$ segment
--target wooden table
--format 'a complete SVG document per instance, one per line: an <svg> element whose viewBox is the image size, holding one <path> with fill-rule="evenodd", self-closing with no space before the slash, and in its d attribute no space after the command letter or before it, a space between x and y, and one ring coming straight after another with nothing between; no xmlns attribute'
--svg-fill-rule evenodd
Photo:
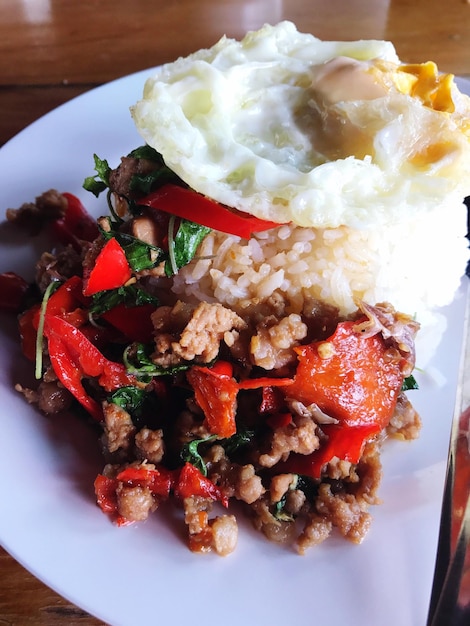
<svg viewBox="0 0 470 626"><path fill-rule="evenodd" d="M169 61L203 47L211 46L224 34L239 38L248 30L256 29L266 22L275 23L284 19L293 20L301 31L311 32L323 39L346 39L372 38L393 40L401 59L408 62L434 60L441 70L470 77L470 0L247 0L177 0L161 3L154 0L81 0L75 3L64 0L0 0L0 145L47 111L98 85L129 73ZM20 566L4 551L0 549L0 624L20 626L63 625L97 626L102 623L58 596Z"/></svg>

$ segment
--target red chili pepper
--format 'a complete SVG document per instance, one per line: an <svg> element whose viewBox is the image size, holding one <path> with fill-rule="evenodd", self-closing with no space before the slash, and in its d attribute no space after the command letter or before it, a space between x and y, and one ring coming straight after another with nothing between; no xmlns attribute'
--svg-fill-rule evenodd
<svg viewBox="0 0 470 626"><path fill-rule="evenodd" d="M290 471L318 478L325 464L335 457L355 463L360 459L365 443L375 437L388 423L393 413L403 380L400 362L387 358L387 348L383 337L379 334L369 337L363 337L353 329L357 322L348 321L338 324L336 331L326 340L295 348L300 358L293 384L282 390L287 397L294 398L307 405L314 403L327 414L337 419L339 423L321 426L328 438L317 451L307 456L291 454L286 462L282 464L282 471Z"/></svg>
<svg viewBox="0 0 470 626"><path fill-rule="evenodd" d="M266 421L269 426L274 429L283 428L287 426L293 422L293 419L291 414L287 412L276 413L272 414L267 417Z"/></svg>
<svg viewBox="0 0 470 626"><path fill-rule="evenodd" d="M263 387L284 387L293 384L293 379L289 378L277 378L262 377L254 379L246 379L238 383L239 389L243 389L247 390L251 389L255 389Z"/></svg>
<svg viewBox="0 0 470 626"><path fill-rule="evenodd" d="M90 296L101 291L118 288L124 285L130 279L132 272L123 249L115 238L111 238L106 243L96 258L95 264L85 282L83 292L84 296Z"/></svg>
<svg viewBox="0 0 470 626"><path fill-rule="evenodd" d="M252 233L271 229L277 227L279 223L263 220L246 213L232 210L209 198L190 189L173 184L166 184L142 199L139 199L139 204L151 207L197 223L222 232L248 239Z"/></svg>
<svg viewBox="0 0 470 626"><path fill-rule="evenodd" d="M99 473L94 482L94 487L97 504L103 512L111 516L116 524L120 526L130 525L133 522L118 514L117 496L116 491L118 484L118 480L115 478L109 478Z"/></svg>
<svg viewBox="0 0 470 626"><path fill-rule="evenodd" d="M25 311L18 319L19 332L21 343L21 349L26 358L34 362L36 358L37 320L39 316L40 305L38 304Z"/></svg>
<svg viewBox="0 0 470 626"><path fill-rule="evenodd" d="M67 342L62 340L58 335L50 335L48 338L48 347L50 356L51 364L59 380L64 386L81 404L95 420L102 421L103 417L102 409L98 402L89 396L83 387L82 380L84 374L83 370L79 369L69 353L67 347Z"/></svg>
<svg viewBox="0 0 470 626"><path fill-rule="evenodd" d="M52 294L47 303L46 310L48 314L59 315L75 326L80 327L87 321L88 317L87 312L81 306L84 300L81 293L82 285L81 277L73 276L64 283ZM41 304L36 304L20 316L18 321L19 327L19 332L21 340L22 352L29 360L34 361L36 357L36 347L37 331L39 323Z"/></svg>
<svg viewBox="0 0 470 626"><path fill-rule="evenodd" d="M101 317L118 330L129 340L143 343L147 343L152 340L154 329L151 317L152 312L155 310L155 306L151 304L147 304L133 307L128 307L123 304L120 304L115 307L101 314Z"/></svg>
<svg viewBox="0 0 470 626"><path fill-rule="evenodd" d="M96 220L91 216L77 197L69 193L62 194L67 200L67 209L64 217L51 223L51 230L54 237L65 245L71 244L76 249L80 251L82 247L80 241L92 241L98 237L99 231Z"/></svg>
<svg viewBox="0 0 470 626"><path fill-rule="evenodd" d="M98 378L98 383L105 391L109 392L121 387L135 384L135 378L128 374L124 365L110 361L75 327L59 316L46 314L44 324L44 333L48 340L48 345L51 364L59 380L97 421L101 421L103 417L101 407L85 390L82 383L82 377L93 377Z"/></svg>
<svg viewBox="0 0 470 626"><path fill-rule="evenodd" d="M387 425L393 413L404 378L399 363L386 357L387 350L383 337L379 334L366 338L353 330L357 322L347 321L339 324L333 334L326 340L295 348L299 361L293 384L285 388L286 396L299 400L306 405L313 403L317 404L321 410L348 426L374 426L378 432Z"/></svg>
<svg viewBox="0 0 470 626"><path fill-rule="evenodd" d="M221 502L226 508L228 505L228 497L223 494L219 487L215 485L212 481L203 475L195 466L187 461L181 469L177 483L175 487L175 496L182 499L187 497L198 496L208 498Z"/></svg>
<svg viewBox="0 0 470 626"><path fill-rule="evenodd" d="M139 486L148 488L152 494L167 498L170 493L170 489L174 486L175 480L175 473L163 467L155 467L155 469L143 467L128 467L121 471L117 476L117 480L122 482L129 486Z"/></svg>
<svg viewBox="0 0 470 626"><path fill-rule="evenodd" d="M21 311L25 295L30 285L19 275L13 272L7 272L0 274L0 310L13 313L18 313Z"/></svg>
<svg viewBox="0 0 470 626"><path fill-rule="evenodd" d="M97 499L97 503L104 513L113 514L117 512L117 503L116 494L117 480L113 478L107 477L99 473L94 482L95 492Z"/></svg>
<svg viewBox="0 0 470 626"><path fill-rule="evenodd" d="M225 373L220 374L213 368L194 366L187 372L187 379L194 390L196 402L204 412L206 426L211 433L223 438L229 437L236 433L236 427L235 418L237 402L238 385L235 379Z"/></svg>
<svg viewBox="0 0 470 626"><path fill-rule="evenodd" d="M48 312L52 314L58 314L62 312L69 312L82 305L87 304L87 300L83 298L82 292L83 282L81 278L75 275L68 279L53 292L48 301L47 306Z"/></svg>
<svg viewBox="0 0 470 626"><path fill-rule="evenodd" d="M54 315L59 315L73 325L78 327L83 325L88 319L88 315L86 311L83 307L86 303L86 299L82 296L82 279L78 276L73 276L60 285L50 297L47 303L46 310L47 314ZM34 319L35 328L37 329L39 321L39 310Z"/></svg>
<svg viewBox="0 0 470 626"><path fill-rule="evenodd" d="M366 426L349 427L334 425L323 425L322 429L328 438L326 442L322 442L321 447L310 455L291 454L286 461L276 466L279 471L295 473L319 479L324 466L335 457L354 463L360 460L365 443L377 434L377 430L374 425Z"/></svg>
<svg viewBox="0 0 470 626"><path fill-rule="evenodd" d="M210 368L212 373L216 374L221 377L232 378L233 374L233 365L228 361L221 360L217 360L211 368Z"/></svg>
<svg viewBox="0 0 470 626"><path fill-rule="evenodd" d="M285 400L284 396L282 392L282 388L275 388L268 386L262 388L262 398L259 410L260 414L267 414L282 412L280 411L285 410Z"/></svg>

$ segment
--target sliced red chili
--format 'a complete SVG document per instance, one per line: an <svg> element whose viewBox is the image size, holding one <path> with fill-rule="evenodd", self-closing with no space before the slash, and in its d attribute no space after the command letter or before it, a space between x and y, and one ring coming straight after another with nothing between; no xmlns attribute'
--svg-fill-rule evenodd
<svg viewBox="0 0 470 626"><path fill-rule="evenodd" d="M37 319L39 318L40 305L38 304L32 307L19 316L18 323L19 331L21 342L21 349L26 358L34 362L36 358Z"/></svg>
<svg viewBox="0 0 470 626"><path fill-rule="evenodd" d="M121 387L136 384L135 378L128 374L124 365L106 359L96 346L91 343L83 333L61 317L46 314L44 324L44 333L48 340L49 353L52 367L60 381L96 420L101 421L103 416L101 407L85 390L82 383L82 377L94 377L98 379L98 383L105 391L109 392Z"/></svg>
<svg viewBox="0 0 470 626"><path fill-rule="evenodd" d="M155 310L155 306L150 304L132 307L128 307L123 304L120 304L115 307L101 314L101 317L118 330L129 340L143 343L147 343L152 340L154 329L151 317L152 312Z"/></svg>
<svg viewBox="0 0 470 626"><path fill-rule="evenodd" d="M90 242L98 237L99 231L96 219L91 216L77 197L69 193L62 193L67 201L67 208L64 217L51 223L51 230L54 237L64 245L70 244L80 252L82 246L81 241L85 240Z"/></svg>
<svg viewBox="0 0 470 626"><path fill-rule="evenodd" d="M191 189L172 184L166 184L142 199L139 199L139 204L151 207L197 223L222 232L248 239L252 233L268 230L277 227L279 223L263 220L249 214L233 210Z"/></svg>
<svg viewBox="0 0 470 626"><path fill-rule="evenodd" d="M175 481L175 473L163 467L148 468L146 467L128 467L117 474L117 479L129 486L138 486L148 488L152 494L166 498L170 495L170 490L173 486Z"/></svg>
<svg viewBox="0 0 470 626"><path fill-rule="evenodd" d="M233 376L233 366L230 362L219 359L214 364L210 369L212 373L217 375L221 377L225 377L230 378Z"/></svg>
<svg viewBox="0 0 470 626"><path fill-rule="evenodd" d="M88 314L84 307L87 299L82 296L82 279L78 276L72 276L56 289L49 299L46 306L46 311L48 314L61 316L73 325L78 327L84 324L88 319ZM36 329L39 322L39 311L34 319Z"/></svg>
<svg viewBox="0 0 470 626"><path fill-rule="evenodd" d="M399 363L387 357L387 348L381 333L366 338L353 329L357 322L348 321L339 323L333 335L326 340L294 348L300 358L293 384L285 388L286 396L297 399L306 405L313 403L317 404L321 410L348 426L367 426L374 425L379 430L387 425L393 413L403 381L403 375Z"/></svg>
<svg viewBox="0 0 470 626"><path fill-rule="evenodd" d="M115 478L109 478L99 473L94 482L94 487L97 504L103 512L109 515L118 526L124 526L134 523L119 514L118 509L117 496L116 491L118 484L118 480Z"/></svg>
<svg viewBox="0 0 470 626"><path fill-rule="evenodd" d="M67 347L67 340L63 341L58 335L49 334L48 341L48 346L51 364L59 380L64 386L81 404L95 420L102 421L103 415L100 404L90 396L88 394L83 386L82 381L84 374L70 354Z"/></svg>
<svg viewBox="0 0 470 626"><path fill-rule="evenodd" d="M187 372L187 379L194 391L196 401L203 411L205 416L205 423L210 433L226 439L236 433L236 424L235 419L237 403L238 384L235 379L224 372L221 374L212 368L195 366Z"/></svg>
<svg viewBox="0 0 470 626"><path fill-rule="evenodd" d="M181 469L177 483L175 487L175 496L182 499L189 497L198 496L222 502L223 506L228 506L228 498L222 492L219 487L206 477L191 463L187 462Z"/></svg>
<svg viewBox="0 0 470 626"><path fill-rule="evenodd" d="M29 284L19 275L13 272L8 272L0 274L0 310L13 313L19 313L22 309L25 296L29 288Z"/></svg>
<svg viewBox="0 0 470 626"><path fill-rule="evenodd" d="M84 284L83 294L86 296L91 296L98 292L121 287L130 279L132 273L124 251L120 244L115 238L111 238L106 243L100 252L91 271Z"/></svg>
<svg viewBox="0 0 470 626"><path fill-rule="evenodd" d="M269 426L274 429L283 428L293 423L293 419L291 414L287 412L280 412L278 413L274 413L268 416L266 421Z"/></svg>
<svg viewBox="0 0 470 626"><path fill-rule="evenodd" d="M274 388L270 386L262 387L262 398L259 410L260 414L267 414L276 413L280 412L285 409L286 405L284 396L282 392L282 388L278 387Z"/></svg>
<svg viewBox="0 0 470 626"><path fill-rule="evenodd" d="M361 457L366 442L374 438L378 432L375 425L353 427L333 425L326 425L321 427L327 437L327 441L323 442L320 448L309 455L291 454L285 462L281 462L277 467L279 471L296 473L317 479L321 478L321 473L326 464L336 457L354 463L358 463Z"/></svg>
<svg viewBox="0 0 470 626"><path fill-rule="evenodd" d="M294 380L290 378L279 378L259 377L261 378L250 379L246 379L238 383L240 389L248 390L266 387L285 387L293 384Z"/></svg>

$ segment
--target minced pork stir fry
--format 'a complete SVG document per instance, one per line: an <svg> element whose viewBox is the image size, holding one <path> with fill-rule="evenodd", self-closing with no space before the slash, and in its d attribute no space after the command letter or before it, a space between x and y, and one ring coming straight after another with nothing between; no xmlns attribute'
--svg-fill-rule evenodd
<svg viewBox="0 0 470 626"><path fill-rule="evenodd" d="M416 438L421 424L404 391L414 387L414 338L419 325L387 303L360 303L357 312L344 319L333 307L311 300L294 313L282 298L272 296L239 312L216 302L188 301L171 291L173 276L197 254L198 246L212 228L244 237L277 225L228 210L187 188L163 163L158 154L146 146L123 158L119 167L111 171L106 161L95 157L97 176L86 179L85 187L97 195L107 189L111 213L95 222L74 195L50 190L31 203L7 211L7 220L35 234L46 227L57 242L52 252L44 252L37 264L34 286L12 273L1 275L2 307L17 312L23 352L36 367L37 389L16 388L48 415L81 406L99 429L105 465L95 481L96 504L118 525L140 522L169 500L176 504L186 525L190 550L229 555L237 544L237 521L231 510L232 500L240 501L255 525L270 540L291 544L301 554L326 539L335 528L346 538L358 544L370 526L369 506L378 503L377 493L381 477L380 448L385 437ZM189 203L193 220L184 213Z"/></svg>

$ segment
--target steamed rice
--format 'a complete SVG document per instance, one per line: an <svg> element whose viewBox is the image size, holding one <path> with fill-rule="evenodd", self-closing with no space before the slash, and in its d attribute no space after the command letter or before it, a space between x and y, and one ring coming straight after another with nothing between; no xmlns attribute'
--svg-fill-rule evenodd
<svg viewBox="0 0 470 626"><path fill-rule="evenodd" d="M341 315L347 315L356 310L358 302L362 300L371 303L391 301L397 309L414 316L422 324L422 334L429 344L429 335L433 336L431 349L418 351L421 366L428 360L445 327L444 319L436 310L452 301L464 270L468 255L467 242L463 234L466 229L466 207L445 204L425 216L415 216L397 225L391 225L386 229L353 229L346 226L330 229L318 229L287 225L253 235L250 241L214 231L204 240L195 259L175 276L173 290L181 297L198 301L219 302L242 314L252 307L276 298L284 300L288 312L299 313L312 298L337 307Z"/></svg>
<svg viewBox="0 0 470 626"><path fill-rule="evenodd" d="M421 325L418 352L421 366L439 341L445 322L436 309L451 302L467 263L466 208L461 201L470 194L470 98L460 92L451 75L441 74L435 64L403 65L390 41L324 42L285 21L273 26L267 24L238 41L223 37L216 45L160 67L146 82L142 98L130 109L140 135L190 188L229 207L283 225L245 240L219 233L209 234L198 252L198 257L175 277L174 291L182 298L220 302L242 313L271 300L285 302L287 312L299 313L311 299L336 307L343 317L353 313L361 300L371 304L388 301L398 310L415 317Z"/></svg>

